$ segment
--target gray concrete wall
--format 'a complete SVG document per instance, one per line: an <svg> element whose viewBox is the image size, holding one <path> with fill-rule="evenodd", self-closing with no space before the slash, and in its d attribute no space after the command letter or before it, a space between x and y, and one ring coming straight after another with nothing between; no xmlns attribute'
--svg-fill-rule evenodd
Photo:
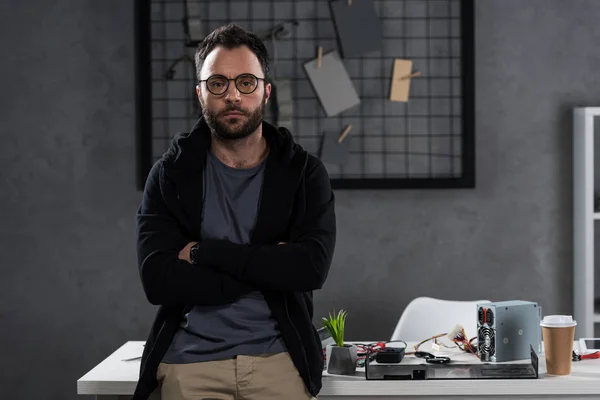
<svg viewBox="0 0 600 400"><path fill-rule="evenodd" d="M0 186L0 264L2 268L0 312L0 399L76 399L76 379L128 339L144 339L155 312L143 296L135 267L134 215L141 194L135 189L133 24L132 1L32 1L5 1L0 4ZM600 56L600 32L597 28L600 2L592 0L476 0L477 188L471 191L338 191L339 241L330 277L323 290L315 295L317 317L339 307L348 309L348 340L386 339L391 333L404 306L414 297L423 295L460 299L488 298L494 300L520 298L539 302L548 313L572 312L571 106L600 104L600 88L597 75Z"/></svg>

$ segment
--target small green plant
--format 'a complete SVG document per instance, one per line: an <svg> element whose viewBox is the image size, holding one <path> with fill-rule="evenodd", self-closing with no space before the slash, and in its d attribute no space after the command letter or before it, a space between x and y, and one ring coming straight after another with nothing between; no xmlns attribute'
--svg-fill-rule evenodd
<svg viewBox="0 0 600 400"><path fill-rule="evenodd" d="M333 316L330 312L328 318L322 317L322 323L324 327L329 333L335 342L337 346L342 347L344 346L344 331L345 323L347 312L341 309L336 315L334 311Z"/></svg>

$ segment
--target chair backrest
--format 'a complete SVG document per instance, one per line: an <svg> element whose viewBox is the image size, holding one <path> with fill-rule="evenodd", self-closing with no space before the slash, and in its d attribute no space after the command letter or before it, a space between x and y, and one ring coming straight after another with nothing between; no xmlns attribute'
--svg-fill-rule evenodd
<svg viewBox="0 0 600 400"><path fill-rule="evenodd" d="M476 305L482 303L489 303L489 300L462 301L455 301L439 299L428 297L420 297L411 301L404 310L390 340L419 341L438 334L448 333L454 329L457 324L462 325L469 339L477 336L477 310Z"/></svg>

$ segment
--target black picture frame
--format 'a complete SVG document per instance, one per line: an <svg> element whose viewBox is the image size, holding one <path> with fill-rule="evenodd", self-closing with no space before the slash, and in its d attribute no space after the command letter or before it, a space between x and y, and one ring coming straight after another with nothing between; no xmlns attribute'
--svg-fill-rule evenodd
<svg viewBox="0 0 600 400"><path fill-rule="evenodd" d="M475 21L474 0L460 0L461 37L460 41L461 51L461 118L462 125L461 162L461 175L457 177L360 178L331 178L331 184L334 189L355 189L359 190L372 189L470 189L476 187L476 148L475 125L475 41L474 25ZM151 58L151 1L135 0L134 6L135 58L135 91L137 186L142 191L153 163L152 154L152 83Z"/></svg>

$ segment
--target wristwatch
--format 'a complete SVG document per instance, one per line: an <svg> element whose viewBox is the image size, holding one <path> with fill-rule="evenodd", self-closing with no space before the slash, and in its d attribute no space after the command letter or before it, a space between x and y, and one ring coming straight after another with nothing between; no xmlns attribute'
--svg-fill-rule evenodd
<svg viewBox="0 0 600 400"><path fill-rule="evenodd" d="M190 249L190 260L193 265L198 265L198 257L199 247L200 243L195 243Z"/></svg>

